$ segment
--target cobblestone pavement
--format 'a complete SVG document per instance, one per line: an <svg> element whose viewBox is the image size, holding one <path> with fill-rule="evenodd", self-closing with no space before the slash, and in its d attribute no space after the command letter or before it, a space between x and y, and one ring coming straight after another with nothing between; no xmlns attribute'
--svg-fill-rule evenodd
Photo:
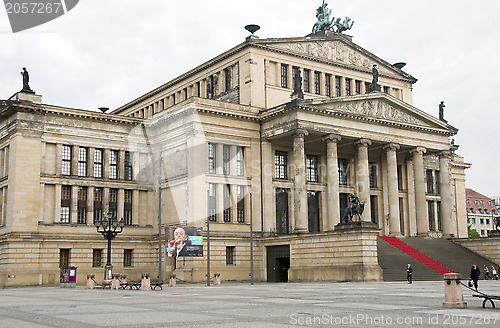
<svg viewBox="0 0 500 328"><path fill-rule="evenodd" d="M207 286L199 284L181 284L174 288L166 287L163 291L113 290L86 290L82 287L70 288L36 287L0 289L0 327L62 327L66 328L93 327L330 327L334 326L357 327L464 327L478 326L500 327L500 309L483 308L481 299L471 297L473 292L463 287L468 309L443 309L444 293L444 282L416 282L410 285L400 282L338 283L259 283L252 286L245 283L224 283L220 286ZM500 296L500 281L479 281L481 291ZM500 308L500 300L496 304Z"/></svg>

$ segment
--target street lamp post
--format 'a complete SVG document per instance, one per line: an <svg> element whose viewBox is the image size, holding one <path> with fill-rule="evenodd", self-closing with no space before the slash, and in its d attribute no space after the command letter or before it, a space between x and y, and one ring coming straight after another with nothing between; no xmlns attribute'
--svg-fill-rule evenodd
<svg viewBox="0 0 500 328"><path fill-rule="evenodd" d="M117 234L122 232L125 224L123 218L119 222L113 212L108 212L107 216L101 220L99 219L95 220L94 225L96 226L97 232L102 234L104 238L108 240L107 258L107 262L105 268L105 272L104 279L108 280L112 279L112 269L113 267L111 263L111 240L115 238ZM121 230L117 231L118 227Z"/></svg>

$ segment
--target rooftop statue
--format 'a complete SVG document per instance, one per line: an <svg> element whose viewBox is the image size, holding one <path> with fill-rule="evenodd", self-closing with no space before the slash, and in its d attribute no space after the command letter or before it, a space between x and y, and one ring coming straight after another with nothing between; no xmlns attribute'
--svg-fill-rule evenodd
<svg viewBox="0 0 500 328"><path fill-rule="evenodd" d="M25 67L23 67L23 71L19 73L23 76L23 87L22 92L35 93L31 89L29 85L29 76L28 72Z"/></svg>
<svg viewBox="0 0 500 328"><path fill-rule="evenodd" d="M322 6L318 7L316 12L316 16L318 20L313 27L312 32L315 33L322 31L329 30L334 32L341 33L352 28L354 22L349 17L345 17L344 21L342 23L340 17L335 20L335 16L330 19L330 17L332 10L327 8L328 4L323 0Z"/></svg>
<svg viewBox="0 0 500 328"><path fill-rule="evenodd" d="M443 122L447 123L447 120L444 119L444 108L445 106L444 101L441 101L439 105L439 120L443 121Z"/></svg>
<svg viewBox="0 0 500 328"><path fill-rule="evenodd" d="M342 33L343 31L350 30L355 22L350 19L347 15L342 23L340 23L340 18L337 18L336 22L333 24L336 26L337 30L336 32L338 33Z"/></svg>

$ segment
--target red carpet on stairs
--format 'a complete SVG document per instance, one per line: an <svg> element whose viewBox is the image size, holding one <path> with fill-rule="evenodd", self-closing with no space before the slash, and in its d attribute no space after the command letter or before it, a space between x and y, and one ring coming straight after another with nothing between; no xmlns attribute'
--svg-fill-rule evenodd
<svg viewBox="0 0 500 328"><path fill-rule="evenodd" d="M383 236L378 237L387 242L395 247L428 267L432 270L442 275L447 273L454 272L448 268L412 247L395 237Z"/></svg>

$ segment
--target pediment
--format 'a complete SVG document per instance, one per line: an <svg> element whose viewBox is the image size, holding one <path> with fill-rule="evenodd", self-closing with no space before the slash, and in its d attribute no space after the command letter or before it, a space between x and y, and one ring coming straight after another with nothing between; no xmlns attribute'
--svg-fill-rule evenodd
<svg viewBox="0 0 500 328"><path fill-rule="evenodd" d="M372 66L376 63L380 74L400 78L416 80L412 76L400 70L364 49L349 41L339 38L337 40L313 39L302 38L299 40L292 40L288 41L284 40L266 43L266 47L301 55L304 55L334 62L336 63L359 68L371 71Z"/></svg>

